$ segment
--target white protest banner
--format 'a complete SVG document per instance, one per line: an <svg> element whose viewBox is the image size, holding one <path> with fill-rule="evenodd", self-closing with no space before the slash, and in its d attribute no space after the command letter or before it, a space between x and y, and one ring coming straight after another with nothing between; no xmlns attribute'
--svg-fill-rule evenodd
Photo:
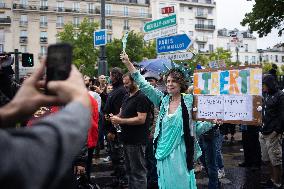
<svg viewBox="0 0 284 189"><path fill-rule="evenodd" d="M250 66L248 67L237 67L225 69L221 67L221 70L215 69L195 70L194 77L193 92L195 96L194 106L196 111L193 112L194 118L201 121L218 119L228 123L237 124L260 125L262 120L262 115L261 111L258 111L258 107L262 105L262 69L258 66Z"/></svg>
<svg viewBox="0 0 284 189"><path fill-rule="evenodd" d="M252 96L250 95L241 95L243 96L237 95L224 95L224 120L235 120L252 121L253 119L252 113L253 105Z"/></svg>
<svg viewBox="0 0 284 189"><path fill-rule="evenodd" d="M197 112L198 118L209 119L223 119L224 117L224 113L223 115L224 110L223 97L221 96L199 96L198 99L197 108L198 106Z"/></svg>

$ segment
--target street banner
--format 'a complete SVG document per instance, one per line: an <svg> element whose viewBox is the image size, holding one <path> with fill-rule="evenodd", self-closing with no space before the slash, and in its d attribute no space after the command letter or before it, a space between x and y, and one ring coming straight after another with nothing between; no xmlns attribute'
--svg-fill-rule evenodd
<svg viewBox="0 0 284 189"><path fill-rule="evenodd" d="M248 67L238 67L227 69L222 69L220 70L216 69L196 70L193 76L194 84L193 83L194 88L193 93L195 96L195 101L194 105L195 109L195 118L198 120L210 120L219 119L225 122L237 124L239 123L246 124L257 125L261 123L261 112L257 111L258 107L262 105L262 68L255 66Z"/></svg>

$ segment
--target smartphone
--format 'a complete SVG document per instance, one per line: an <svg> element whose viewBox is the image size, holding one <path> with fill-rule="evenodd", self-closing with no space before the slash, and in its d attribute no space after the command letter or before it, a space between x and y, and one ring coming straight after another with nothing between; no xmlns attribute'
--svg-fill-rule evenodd
<svg viewBox="0 0 284 189"><path fill-rule="evenodd" d="M48 48L46 64L46 84L50 81L59 80L66 80L69 76L71 70L72 58L72 47L70 44L64 43L60 43L58 44L50 45Z"/></svg>

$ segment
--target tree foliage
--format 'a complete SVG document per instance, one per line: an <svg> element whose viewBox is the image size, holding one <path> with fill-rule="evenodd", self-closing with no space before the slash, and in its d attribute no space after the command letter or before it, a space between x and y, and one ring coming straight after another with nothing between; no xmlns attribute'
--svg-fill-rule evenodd
<svg viewBox="0 0 284 189"><path fill-rule="evenodd" d="M284 29L283 20L284 22L284 1L282 0L255 0L255 3L253 7L252 12L245 14L245 18L244 18L241 23L244 27L247 23L251 31L255 31L259 34L259 38L265 36L270 33L273 28L277 28L279 36L281 36Z"/></svg>
<svg viewBox="0 0 284 189"><path fill-rule="evenodd" d="M128 36L126 48L126 52L132 62L139 62L143 60L143 58L154 58L156 57L156 53L155 44L151 42L149 43L145 43L143 39L143 35L140 33L136 33L133 31L131 31ZM121 39L114 39L112 42L107 44L106 49L108 65L110 68L113 67L119 67L124 68L124 66L121 61L120 58L120 54L122 51L122 44Z"/></svg>
<svg viewBox="0 0 284 189"><path fill-rule="evenodd" d="M80 67L83 74L85 74L91 76L95 75L95 67L97 63L98 57L98 50L94 47L93 40L94 42L93 36L93 32L97 29L98 29L99 24L98 23L90 22L85 18L80 24L77 29L77 27L76 27L71 23L66 24L63 29L63 31L57 34L60 41L70 43L73 47L73 62L79 69Z"/></svg>

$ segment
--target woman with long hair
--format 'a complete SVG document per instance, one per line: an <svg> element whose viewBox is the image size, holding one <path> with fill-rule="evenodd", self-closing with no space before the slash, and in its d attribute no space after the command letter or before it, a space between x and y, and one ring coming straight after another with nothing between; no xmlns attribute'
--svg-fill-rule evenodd
<svg viewBox="0 0 284 189"><path fill-rule="evenodd" d="M176 68L169 70L166 76L166 83L167 95L150 85L133 65L129 60L128 56L124 51L120 57L122 61L126 66L140 89L155 105L160 107L160 112L156 124L154 137L155 155L157 162L158 184L160 189L197 189L193 166L193 162L201 155L201 151L197 141L198 137L203 133L211 129L214 124L207 122L193 122L192 117L192 113L193 95L189 94L184 94L188 88L186 79L182 70ZM185 114L189 114L187 118L185 118ZM186 105L186 111L183 110Z"/></svg>

